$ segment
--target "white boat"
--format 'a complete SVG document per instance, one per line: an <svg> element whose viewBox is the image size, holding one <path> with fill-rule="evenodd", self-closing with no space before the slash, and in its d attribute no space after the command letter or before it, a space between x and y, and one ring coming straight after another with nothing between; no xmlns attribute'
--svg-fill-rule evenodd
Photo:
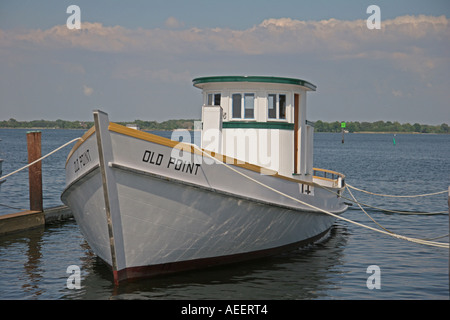
<svg viewBox="0 0 450 320"><path fill-rule="evenodd" d="M85 133L69 154L66 165L66 187L61 196L63 202L69 206L83 234L94 252L112 268L115 282L135 278L158 275L240 261L261 257L292 249L317 240L324 236L337 218L321 210L341 215L348 207L339 196L344 189L344 175L333 171L313 168L313 124L306 121L306 93L317 89L314 85L299 79L253 76L200 77L193 80L194 86L203 90L203 101L200 146L172 140L109 122L107 113L94 111L95 126Z"/></svg>

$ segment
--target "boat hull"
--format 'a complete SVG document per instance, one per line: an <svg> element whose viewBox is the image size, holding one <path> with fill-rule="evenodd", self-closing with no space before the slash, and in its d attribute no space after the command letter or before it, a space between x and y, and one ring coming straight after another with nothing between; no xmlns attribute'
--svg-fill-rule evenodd
<svg viewBox="0 0 450 320"><path fill-rule="evenodd" d="M131 131L116 127L113 131L109 125L108 133L111 143L110 158L103 160L107 165L103 172L101 166L102 160L97 147L97 131L85 140L69 157L66 169L68 185L61 198L70 207L81 230L94 252L112 268L117 281L134 278L164 274L261 257L297 247L316 240L325 234L335 221L335 217L313 209L290 198L300 199L320 208L339 214L347 208L336 195L317 188L304 194L306 188L295 181L258 173L243 166L229 166L214 160L207 165L198 153L183 151L191 156L191 161L184 159L185 168L178 160L172 144L164 140L162 144L151 140L155 137L147 136L143 139ZM109 187L109 197L105 197L105 182ZM284 194L279 194L268 188L268 185ZM84 157L81 167L77 162ZM110 199L106 206L105 199Z"/></svg>

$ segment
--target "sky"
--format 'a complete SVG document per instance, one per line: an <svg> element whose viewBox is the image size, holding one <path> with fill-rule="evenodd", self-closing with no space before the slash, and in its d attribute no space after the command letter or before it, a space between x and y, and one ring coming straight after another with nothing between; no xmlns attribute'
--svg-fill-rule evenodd
<svg viewBox="0 0 450 320"><path fill-rule="evenodd" d="M291 77L305 80L317 86L317 91L307 94L307 118L312 121L393 121L437 125L450 122L450 0L419 1L415 0L337 0L333 1L273 0L231 0L225 1L203 0L134 0L127 1L107 0L56 0L50 1L0 0L0 120L16 119L21 121L38 120L92 120L92 110L99 109L108 112L112 121L187 119L201 119L202 91L192 86L192 79L203 76L230 75L253 75ZM373 11L367 12L369 5L377 5L380 10L380 29L369 29L366 21L373 22ZM73 21L67 9L71 4L80 7L80 29L69 28Z"/></svg>

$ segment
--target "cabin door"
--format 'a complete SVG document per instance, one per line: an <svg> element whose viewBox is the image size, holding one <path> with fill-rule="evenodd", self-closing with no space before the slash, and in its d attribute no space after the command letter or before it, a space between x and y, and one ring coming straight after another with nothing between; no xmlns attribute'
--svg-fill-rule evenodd
<svg viewBox="0 0 450 320"><path fill-rule="evenodd" d="M299 173L299 98L300 100L299 94L294 94L294 160L294 172L295 174Z"/></svg>

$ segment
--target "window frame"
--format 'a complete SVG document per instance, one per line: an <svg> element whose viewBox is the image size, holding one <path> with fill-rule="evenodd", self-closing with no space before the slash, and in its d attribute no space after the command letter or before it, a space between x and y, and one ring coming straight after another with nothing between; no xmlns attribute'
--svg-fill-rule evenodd
<svg viewBox="0 0 450 320"><path fill-rule="evenodd" d="M278 114L278 119L281 120L287 120L287 95L285 94L278 94L278 101L277 101L279 105ZM284 96L284 116L282 119L281 114L281 96Z"/></svg>
<svg viewBox="0 0 450 320"><path fill-rule="evenodd" d="M239 91L233 91L231 94L231 120L256 120L256 109L257 96L255 92ZM239 104L239 116L235 116L235 96L240 95ZM246 97L250 97L254 98L252 100L253 104L251 108L248 107ZM246 115L251 111L251 117Z"/></svg>
<svg viewBox="0 0 450 320"><path fill-rule="evenodd" d="M288 121L288 93L286 92L274 92L269 91L266 95L267 107L267 121ZM281 96L284 96L284 118L280 117L281 107L280 101ZM273 102L271 108L270 103L270 97L274 97L275 107L274 109L273 107ZM275 113L275 117L272 117L270 112L271 111Z"/></svg>
<svg viewBox="0 0 450 320"><path fill-rule="evenodd" d="M243 96L243 103L244 101L243 109L244 113L243 114L243 119L255 119L255 94L253 93L244 93ZM252 106L251 108L247 108L247 101L246 97L252 97ZM247 116L247 112L248 110L252 110L251 111L252 116L250 117Z"/></svg>
<svg viewBox="0 0 450 320"><path fill-rule="evenodd" d="M272 120L277 120L278 118L278 112L277 114L278 107L277 98L278 94L276 93L268 93L267 96L267 118L269 121ZM270 106L270 97L273 97L272 106ZM274 114L274 117L271 117L270 111L273 110Z"/></svg>
<svg viewBox="0 0 450 320"><path fill-rule="evenodd" d="M208 92L206 96L206 105L219 106L221 105L221 99L222 95L221 92ZM219 96L219 104L216 104L216 96ZM211 98L211 103L209 103L210 101L210 96Z"/></svg>
<svg viewBox="0 0 450 320"><path fill-rule="evenodd" d="M231 96L231 113L232 119L242 119L242 93L232 93ZM235 96L236 96L238 95L240 96L239 100L236 100L237 101L239 101L239 106L236 110L237 111L239 112L239 116L235 116L235 107L234 103L235 103Z"/></svg>

